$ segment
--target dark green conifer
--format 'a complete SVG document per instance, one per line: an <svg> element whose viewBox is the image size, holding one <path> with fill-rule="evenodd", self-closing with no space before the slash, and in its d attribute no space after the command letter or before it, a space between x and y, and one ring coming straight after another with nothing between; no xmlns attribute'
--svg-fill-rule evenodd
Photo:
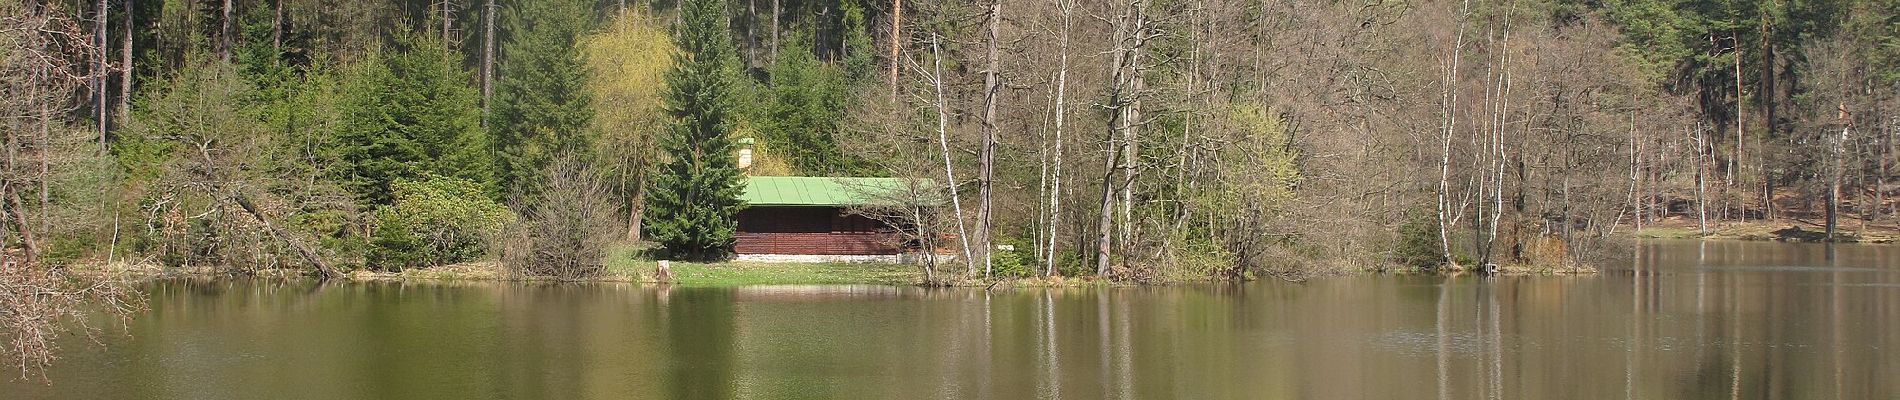
<svg viewBox="0 0 1900 400"><path fill-rule="evenodd" d="M589 126L593 117L592 93L587 86L587 69L575 40L589 29L594 14L590 2L575 0L537 0L514 2L503 10L503 24L507 34L502 46L495 103L489 119L498 158L497 179L505 191L522 199L534 198L529 192L539 185L535 181L544 176L543 171L557 155L586 157L595 138Z"/></svg>
<svg viewBox="0 0 1900 400"><path fill-rule="evenodd" d="M662 244L670 257L698 260L722 258L730 253L736 226L735 215L742 208L740 175L735 158L735 142L729 135L736 122L734 81L738 63L718 0L687 0L681 5L682 23L675 33L676 48L673 67L664 75L669 88L664 98L666 112L672 121L658 139L661 153L672 158L661 164L652 181L645 222L649 237Z"/></svg>
<svg viewBox="0 0 1900 400"><path fill-rule="evenodd" d="M459 65L461 56L439 42L418 34L401 33L393 49L382 52L360 70L348 86L339 135L340 157L346 166L340 170L342 183L365 204L381 205L390 203L391 182L401 179L417 180L428 174L459 178L485 185L491 181L487 136L479 125L478 93L468 85L469 78Z"/></svg>

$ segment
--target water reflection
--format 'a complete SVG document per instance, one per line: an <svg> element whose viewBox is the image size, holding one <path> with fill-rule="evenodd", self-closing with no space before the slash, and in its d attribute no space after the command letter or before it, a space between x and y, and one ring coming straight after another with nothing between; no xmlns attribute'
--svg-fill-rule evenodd
<svg viewBox="0 0 1900 400"><path fill-rule="evenodd" d="M1628 266L1590 277L1466 277L1376 276L1209 286L982 291L860 286L784 286L732 289L660 288L620 285L416 284L314 284L302 281L177 281L152 286L153 311L132 322L130 337L105 336L105 347L71 345L52 374L53 386L17 382L0 385L4 398L332 398L1417 398L1467 399L1564 398L1892 398L1900 395L1895 354L1900 318L1900 255L1889 247L1700 242L1639 245Z"/></svg>

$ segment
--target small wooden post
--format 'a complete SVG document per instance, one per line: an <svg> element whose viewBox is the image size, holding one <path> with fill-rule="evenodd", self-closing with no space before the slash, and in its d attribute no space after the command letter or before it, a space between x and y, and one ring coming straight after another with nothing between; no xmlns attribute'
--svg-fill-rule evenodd
<svg viewBox="0 0 1900 400"><path fill-rule="evenodd" d="M673 277L670 268L670 261L664 260L659 260L654 277L655 281L659 283L672 283Z"/></svg>

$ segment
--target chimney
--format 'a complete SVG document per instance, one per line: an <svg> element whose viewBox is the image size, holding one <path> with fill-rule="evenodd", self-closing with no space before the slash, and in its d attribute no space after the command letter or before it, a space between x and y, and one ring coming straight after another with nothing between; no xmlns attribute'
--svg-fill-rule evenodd
<svg viewBox="0 0 1900 400"><path fill-rule="evenodd" d="M754 138L740 138L737 143L740 147L737 156L737 168L742 170L749 169L753 162L753 152Z"/></svg>

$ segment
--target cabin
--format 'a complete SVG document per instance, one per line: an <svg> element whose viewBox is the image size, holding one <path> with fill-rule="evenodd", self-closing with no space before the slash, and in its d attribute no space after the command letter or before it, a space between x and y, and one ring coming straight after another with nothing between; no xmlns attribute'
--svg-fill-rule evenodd
<svg viewBox="0 0 1900 400"><path fill-rule="evenodd" d="M919 251L915 244L907 244L892 226L883 221L852 213L853 207L894 203L917 182L899 178L751 176L745 179L743 199L748 206L738 213L734 252L740 260L755 261L852 262L898 262L906 259L905 254Z"/></svg>

